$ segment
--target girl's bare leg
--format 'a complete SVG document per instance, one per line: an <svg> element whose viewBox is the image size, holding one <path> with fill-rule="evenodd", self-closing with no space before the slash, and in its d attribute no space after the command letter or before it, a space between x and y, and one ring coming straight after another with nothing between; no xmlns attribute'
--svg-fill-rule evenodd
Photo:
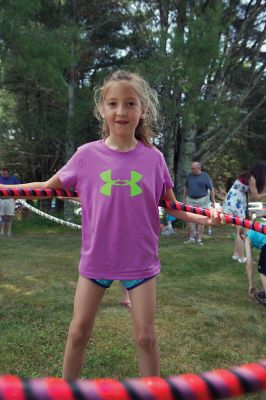
<svg viewBox="0 0 266 400"><path fill-rule="evenodd" d="M240 228L238 225L236 228L236 233L235 246L233 255L238 256L238 257L243 259L245 255L244 244L243 240L241 238L239 232Z"/></svg>
<svg viewBox="0 0 266 400"><path fill-rule="evenodd" d="M131 303L128 290L124 288L122 284L121 283L122 295L122 301L119 303L125 307L130 309L131 307Z"/></svg>
<svg viewBox="0 0 266 400"><path fill-rule="evenodd" d="M83 366L84 351L89 340L92 334L93 327L97 311L104 294L105 289L89 280L79 275L74 302L74 312L72 321L69 330L65 351L63 370L63 378L70 380L77 378Z"/></svg>
<svg viewBox="0 0 266 400"><path fill-rule="evenodd" d="M159 376L160 371L159 360L159 350L156 337L155 326L156 294L156 278L152 278L143 284L129 291L129 293L132 305L133 327L135 340L139 355L140 376Z"/></svg>
<svg viewBox="0 0 266 400"><path fill-rule="evenodd" d="M205 226L202 224L198 224L198 239L201 240L203 239L204 231Z"/></svg>

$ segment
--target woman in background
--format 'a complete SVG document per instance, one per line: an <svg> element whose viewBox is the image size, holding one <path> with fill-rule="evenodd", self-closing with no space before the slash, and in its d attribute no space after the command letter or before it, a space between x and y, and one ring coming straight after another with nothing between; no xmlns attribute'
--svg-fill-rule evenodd
<svg viewBox="0 0 266 400"><path fill-rule="evenodd" d="M266 197L265 185L266 177L266 161L263 160L256 163L252 168L238 176L227 194L223 207L223 212L235 216L242 218L247 218L248 214L248 194L252 200L259 201ZM239 232L240 227L236 226L237 232L232 259L242 263L246 262L243 242L240 237Z"/></svg>

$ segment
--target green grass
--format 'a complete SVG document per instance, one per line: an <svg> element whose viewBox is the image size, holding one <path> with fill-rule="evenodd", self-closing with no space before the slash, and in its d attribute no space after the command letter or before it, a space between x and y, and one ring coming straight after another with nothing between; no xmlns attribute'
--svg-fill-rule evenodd
<svg viewBox="0 0 266 400"><path fill-rule="evenodd" d="M249 301L247 294L247 280L244 265L231 260L233 242L232 237L233 227L227 226L213 229L213 236L205 236L205 246L183 245L186 233L184 229L179 229L175 236L161 238L160 243L161 273L158 279L157 314L156 322L161 353L161 372L163 377L184 373L198 373L219 368L225 368L259 360L265 358L266 324L266 308ZM70 229L36 217L28 217L22 221L14 223L14 237L11 241L5 238L0 240L0 325L1 329L0 342L1 353L0 364L0 374L16 374L24 377L61 376L62 362L68 327L72 316L73 297L78 274L77 269L80 246L80 231ZM107 291L100 309L91 343L88 347L82 376L87 378L106 377L121 379L138 376L137 358L132 337L132 328L130 314L119 305L121 295L119 283L115 284ZM255 268L255 276L259 287L259 277ZM255 259L260 254L255 252Z"/></svg>

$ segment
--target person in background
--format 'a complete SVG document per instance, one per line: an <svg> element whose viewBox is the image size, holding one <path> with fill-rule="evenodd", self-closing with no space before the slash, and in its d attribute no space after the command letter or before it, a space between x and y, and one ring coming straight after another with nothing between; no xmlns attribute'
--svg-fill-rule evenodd
<svg viewBox="0 0 266 400"><path fill-rule="evenodd" d="M158 206L158 210L160 223L160 230L161 232L164 227L165 215L165 211L163 207Z"/></svg>
<svg viewBox="0 0 266 400"><path fill-rule="evenodd" d="M235 216L242 218L247 218L248 214L248 193L250 196L251 200L258 201L262 200L266 195L265 187L266 181L266 161L259 161L251 168L237 177L227 194L223 206L223 212ZM239 233L240 227L236 227L237 232L233 252L232 259L241 263L245 263L246 261L243 241L242 241Z"/></svg>
<svg viewBox="0 0 266 400"><path fill-rule="evenodd" d="M165 218L167 225L165 225L163 224L161 228L161 234L164 236L169 236L175 234L172 223L177 220L176 219L174 216L170 215L167 213L165 213Z"/></svg>
<svg viewBox="0 0 266 400"><path fill-rule="evenodd" d="M184 203L192 206L204 208L208 208L209 204L209 198L211 198L211 205L214 209L215 205L215 195L213 185L209 175L201 170L201 164L198 162L193 162L191 168L191 172L187 176L183 195L184 197ZM193 243L197 243L200 245L204 245L202 240L204 232L204 225L198 225L198 238L195 237L195 227L193 223L189 222L188 224L189 235L189 239L185 242L186 244Z"/></svg>
<svg viewBox="0 0 266 400"><path fill-rule="evenodd" d="M211 208L212 205L210 193L210 190L208 190L209 200L208 208ZM212 227L210 226L208 226L208 235L212 235Z"/></svg>
<svg viewBox="0 0 266 400"><path fill-rule="evenodd" d="M168 235L174 234L175 233L173 227L172 223L176 221L176 218L174 216L167 214L166 213L166 218L167 224L166 228L168 229Z"/></svg>
<svg viewBox="0 0 266 400"><path fill-rule="evenodd" d="M4 237L6 230L6 234L8 238L12 238L12 228L13 218L15 211L15 201L12 199L0 199L0 237ZM0 184L8 185L19 184L20 182L16 177L9 174L9 171L7 167L2 168L2 173L0 176Z"/></svg>
<svg viewBox="0 0 266 400"><path fill-rule="evenodd" d="M249 286L248 293L251 298L255 298L258 302L264 306L266 306L266 235L260 233L253 230L247 230L246 228L240 227L239 233L242 240L244 240L244 244L246 255L246 269L248 281ZM260 250L260 255L258 265L258 271L260 275L260 279L262 284L263 290L259 291L256 290L253 273L253 260L252 249L256 248Z"/></svg>

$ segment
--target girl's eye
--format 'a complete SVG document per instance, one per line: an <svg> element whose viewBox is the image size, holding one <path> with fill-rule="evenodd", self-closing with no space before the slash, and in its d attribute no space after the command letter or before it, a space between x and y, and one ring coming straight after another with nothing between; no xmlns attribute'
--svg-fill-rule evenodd
<svg viewBox="0 0 266 400"><path fill-rule="evenodd" d="M133 102L128 102L129 107L130 106L134 106L136 104Z"/></svg>
<svg viewBox="0 0 266 400"><path fill-rule="evenodd" d="M114 102L110 102L109 101L108 106L115 106L116 103Z"/></svg>

